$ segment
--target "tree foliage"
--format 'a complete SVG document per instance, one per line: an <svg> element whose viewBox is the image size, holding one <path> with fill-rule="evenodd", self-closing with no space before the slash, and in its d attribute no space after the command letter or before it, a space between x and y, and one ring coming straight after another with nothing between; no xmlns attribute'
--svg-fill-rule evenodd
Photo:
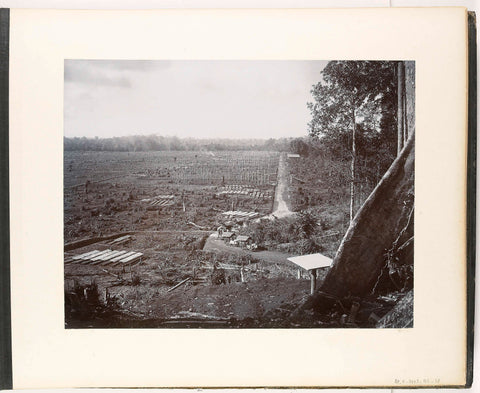
<svg viewBox="0 0 480 393"><path fill-rule="evenodd" d="M316 239L319 234L323 232L318 223L318 218L313 212L305 211L294 216L273 220L261 220L260 222L252 223L246 230L246 234L252 237L257 244L261 247L273 250L278 250L300 255L322 251L322 247L317 243ZM284 246L289 246L286 248L281 248Z"/></svg>
<svg viewBox="0 0 480 393"><path fill-rule="evenodd" d="M356 124L366 132L390 133L393 138L396 132L394 113L396 95L395 78L395 63L384 61L331 61L322 71L322 80L313 86L312 93L315 102L307 104L313 116L309 126L311 136L333 141L338 138L338 134L348 132L352 126L351 110L356 110Z"/></svg>
<svg viewBox="0 0 480 393"><path fill-rule="evenodd" d="M354 182L363 182L376 183L394 159L396 151L396 85L395 68L396 62L382 61L330 61L321 73L323 79L315 85L311 91L314 101L307 104L312 116L309 126L309 136L318 140L324 154L344 162L352 159L352 139L355 134L355 153L357 160Z"/></svg>

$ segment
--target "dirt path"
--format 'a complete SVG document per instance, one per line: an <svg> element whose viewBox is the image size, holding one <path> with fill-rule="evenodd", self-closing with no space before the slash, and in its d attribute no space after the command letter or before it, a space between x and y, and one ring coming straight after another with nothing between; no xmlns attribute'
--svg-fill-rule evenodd
<svg viewBox="0 0 480 393"><path fill-rule="evenodd" d="M294 214L290 209L288 205L286 200L288 197L288 179L286 159L286 153L282 153L280 156L279 163L277 179L277 185L275 193L274 206L273 212L266 218L281 218L290 216Z"/></svg>
<svg viewBox="0 0 480 393"><path fill-rule="evenodd" d="M266 262L275 263L280 263L293 266L293 264L286 259L294 255L292 255L280 252L270 251L257 251L253 252L239 247L227 245L224 241L217 239L216 234L213 234L208 237L203 250L212 251L221 251L239 255L251 255L251 256Z"/></svg>

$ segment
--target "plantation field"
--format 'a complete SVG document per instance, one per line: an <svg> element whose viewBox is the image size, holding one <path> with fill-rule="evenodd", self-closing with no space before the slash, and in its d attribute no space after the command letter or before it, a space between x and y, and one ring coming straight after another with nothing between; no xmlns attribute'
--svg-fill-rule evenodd
<svg viewBox="0 0 480 393"><path fill-rule="evenodd" d="M231 210L258 212L260 216L271 212L278 166L279 152L238 151L220 152L189 151L145 152L75 152L66 151L64 155L64 234L66 243L77 239L127 231L143 230L188 229L198 228L208 230L215 230L224 218L221 213Z"/></svg>
<svg viewBox="0 0 480 393"><path fill-rule="evenodd" d="M132 152L64 151L64 187L70 187L84 184L87 180L98 181L115 178L115 182L127 182L137 179L147 179L170 183L180 182L190 184L209 185L230 184L269 185L275 183L277 175L279 152L257 151L227 151L223 152L191 151Z"/></svg>

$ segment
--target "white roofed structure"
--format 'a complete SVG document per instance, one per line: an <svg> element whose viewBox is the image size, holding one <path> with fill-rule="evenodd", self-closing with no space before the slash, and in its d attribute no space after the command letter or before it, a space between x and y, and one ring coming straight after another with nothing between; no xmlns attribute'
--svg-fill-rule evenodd
<svg viewBox="0 0 480 393"><path fill-rule="evenodd" d="M329 267L332 265L333 260L325 255L318 253L314 254L310 254L301 256L286 258L291 262L304 269L310 272L311 280L311 294L315 293L316 285L316 270L320 268ZM302 275L300 274L300 268L298 271L298 279Z"/></svg>
<svg viewBox="0 0 480 393"><path fill-rule="evenodd" d="M325 255L318 253L314 254L310 254L301 256L292 257L288 258L288 260L301 267L306 270L310 270L315 269L331 266L333 260Z"/></svg>

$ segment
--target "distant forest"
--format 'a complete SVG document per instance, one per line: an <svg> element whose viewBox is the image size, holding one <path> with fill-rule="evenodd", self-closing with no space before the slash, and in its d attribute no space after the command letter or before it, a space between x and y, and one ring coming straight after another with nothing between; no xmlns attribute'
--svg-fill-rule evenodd
<svg viewBox="0 0 480 393"><path fill-rule="evenodd" d="M296 138L264 139L220 139L222 138L208 139L182 138L171 136L148 135L135 135L131 136L115 137L110 138L64 137L64 151L119 151L124 152L147 151L225 151L246 150L269 151L290 151L292 142Z"/></svg>

